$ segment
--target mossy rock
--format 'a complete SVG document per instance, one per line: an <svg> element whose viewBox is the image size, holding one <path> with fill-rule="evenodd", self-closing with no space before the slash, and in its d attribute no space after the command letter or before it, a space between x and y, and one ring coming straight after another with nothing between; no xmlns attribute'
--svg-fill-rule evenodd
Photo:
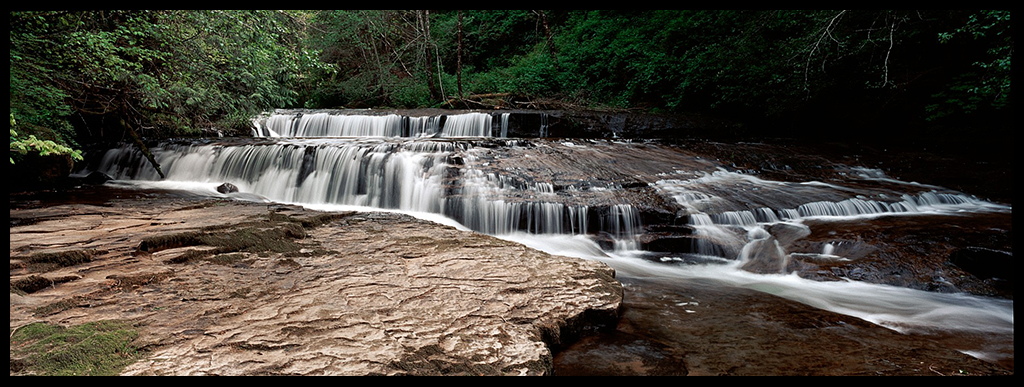
<svg viewBox="0 0 1024 387"><path fill-rule="evenodd" d="M11 334L11 375L76 376L110 376L117 375L128 365L136 361L143 353L131 344L138 336L138 331L128 322L123 321L105 320L68 327L39 323L32 323L16 329Z"/></svg>

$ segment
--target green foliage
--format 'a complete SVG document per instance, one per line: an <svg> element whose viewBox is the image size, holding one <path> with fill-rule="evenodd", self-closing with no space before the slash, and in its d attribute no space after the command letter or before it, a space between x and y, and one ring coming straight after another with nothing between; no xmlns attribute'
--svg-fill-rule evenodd
<svg viewBox="0 0 1024 387"><path fill-rule="evenodd" d="M442 26L431 25L431 19L425 11L373 10L342 11L319 11L311 20L311 24L324 33L310 37L309 45L322 53L320 60L337 71L329 83L312 97L320 106L379 107L418 107L436 104L441 97L435 89L439 79L437 57L443 47L450 48L436 42L435 37L447 35Z"/></svg>
<svg viewBox="0 0 1024 387"><path fill-rule="evenodd" d="M251 10L11 11L10 48L10 111L23 123L17 133L74 149L81 139L123 138L128 127L145 137L188 135L209 127L248 128L252 116L273 108L306 107L437 107L461 90L465 94L503 93L589 105L673 112L707 112L741 118L824 116L847 110L881 115L885 110L935 119L1009 110L1011 40L1009 11L828 10L353 10L289 11Z"/></svg>
<svg viewBox="0 0 1024 387"><path fill-rule="evenodd" d="M675 66L664 50L666 44L664 27L681 11L590 11L573 14L567 23L571 28L564 31L557 40L559 48L559 67L566 72L557 78L564 93L586 92L585 98L619 107L629 107L639 104L648 104L655 100L662 100L681 79L677 78L678 72L666 71ZM573 85L588 85L584 90L572 90Z"/></svg>
<svg viewBox="0 0 1024 387"><path fill-rule="evenodd" d="M483 69L495 69L511 66L519 56L526 54L536 45L544 40L544 34L538 27L538 16L535 11L523 10L472 10L464 12L463 20L464 30L464 57L463 61L465 66ZM439 19L449 19L448 25L457 17L456 13L450 12L437 15Z"/></svg>
<svg viewBox="0 0 1024 387"><path fill-rule="evenodd" d="M303 25L311 15L302 11L228 10L196 10L108 11L28 11L11 13L11 109L19 118L36 126L52 128L64 135L54 141L74 141L69 121L76 123L79 137L105 135L119 138L124 136L119 127L120 121L144 134L175 135L187 134L209 126L248 126L252 116L272 108L301 106L310 88L315 87L330 69L315 60L316 53L304 47Z"/></svg>
<svg viewBox="0 0 1024 387"><path fill-rule="evenodd" d="M956 75L945 89L933 95L939 101L927 106L929 120L938 120L942 118L957 115L974 113L980 110L997 110L1009 107L1011 99L1011 59L1013 48L1012 36L1010 30L1010 10L986 10L970 15L965 25L952 31L938 33L938 40L944 44L950 44L959 40L966 40L973 44L979 44L986 49L982 57L971 63L973 67L964 73Z"/></svg>
<svg viewBox="0 0 1024 387"><path fill-rule="evenodd" d="M30 152L34 152L44 156L55 154L64 154L69 155L72 159L77 161L83 159L81 151L58 143L51 140L42 140L35 137L35 135L21 136L15 131L16 121L12 112L10 119L10 153L11 151L10 163L15 165L15 155L24 155Z"/></svg>
<svg viewBox="0 0 1024 387"><path fill-rule="evenodd" d="M288 30L287 24L292 22L290 15L269 11L214 11L164 11L153 25L153 32L160 45L162 53L173 59L151 64L156 71L139 74L135 79L141 102L148 109L185 118L194 125L219 125L233 126L245 121L261 111L277 107L298 106L299 93L295 90L301 73L307 69L301 66L308 64L309 53L298 46L288 46L288 40L297 40Z"/></svg>
<svg viewBox="0 0 1024 387"><path fill-rule="evenodd" d="M484 41L467 43L469 61L475 65L468 78L497 92L514 92L532 96L558 98L595 105L666 111L697 111L760 119L804 113L828 114L819 108L865 112L860 116L922 116L925 100L919 97L944 81L955 80L949 92L960 91L959 107L986 105L1001 110L1009 104L1009 58L1012 51L1008 11L979 12L946 39L965 34L986 39L988 59L975 60L974 71L962 72L958 66L968 58L978 58L973 52L962 56L934 44L935 33L954 28L970 11L823 10L618 10L610 11L547 11L553 34L553 47L549 47L539 26L538 12L482 11L468 13L466 36ZM521 32L515 38L503 36L506 52L491 46L489 27ZM501 59L481 60L487 53L502 53Z"/></svg>
<svg viewBox="0 0 1024 387"><path fill-rule="evenodd" d="M11 358L21 358L26 367L20 372L48 376L111 376L119 374L122 369L136 360L140 353L131 343L138 335L137 331L128 323L116 321L101 321L70 327L64 327L40 323L34 323L20 328L11 334Z"/></svg>
<svg viewBox="0 0 1024 387"><path fill-rule="evenodd" d="M847 22L853 18L844 11L787 11L655 10L651 11L592 11L572 13L558 39L560 65L565 73L558 76L563 92L573 92L572 88L584 90L597 100L621 107L646 106L670 110L735 109L769 115L798 106L807 99L842 82L847 78L861 80L874 75L861 69L882 67L872 65L867 53L857 51L854 47L876 47L883 34L877 33L870 39L855 32L864 22Z"/></svg>
<svg viewBox="0 0 1024 387"><path fill-rule="evenodd" d="M65 102L69 97L68 93L53 83L54 71L50 65L48 58L41 57L38 53L52 51L54 44L48 35L15 30L12 16L12 29L10 33L10 85L11 147L12 152L20 154L37 146L43 149L60 149L49 146L51 144L68 147L76 147L74 131L67 119L73 111ZM30 18L24 21L27 29L42 29L40 19ZM19 118L21 137L14 132L15 116Z"/></svg>

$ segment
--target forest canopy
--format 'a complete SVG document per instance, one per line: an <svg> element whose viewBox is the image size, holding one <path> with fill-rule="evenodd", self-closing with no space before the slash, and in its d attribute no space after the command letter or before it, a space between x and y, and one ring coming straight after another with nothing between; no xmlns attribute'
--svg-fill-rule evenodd
<svg viewBox="0 0 1024 387"><path fill-rule="evenodd" d="M1010 64L1013 48L1009 10L288 10L128 10L52 11L12 11L10 15L10 92L12 163L18 153L31 148L27 140L46 141L50 149L72 151L87 142L130 138L183 136L246 130L252 117L274 108L454 107L516 108L561 107L725 116L748 122L845 122L849 125L968 126L1009 124L1011 113Z"/></svg>

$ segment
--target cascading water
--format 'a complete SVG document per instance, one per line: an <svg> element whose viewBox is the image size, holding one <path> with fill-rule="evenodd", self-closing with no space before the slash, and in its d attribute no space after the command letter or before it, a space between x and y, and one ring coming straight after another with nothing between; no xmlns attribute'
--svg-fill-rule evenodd
<svg viewBox="0 0 1024 387"><path fill-rule="evenodd" d="M636 211L627 204L615 204L603 215L586 205L558 201L552 185L546 182L520 184L503 175L474 167L473 141L467 138L490 137L493 119L490 114L472 113L434 117L371 116L308 113L273 115L258 123L256 133L274 133L277 139L236 144L224 143L202 144L170 143L150 149L160 161L167 180L204 185L207 190L225 182L235 185L242 192L258 195L272 201L320 206L333 205L365 207L444 215L475 231L496 235L517 233L582 235L605 231L628 248L639 227ZM95 169L120 180L156 181L160 179L141 155L129 147L109 151ZM436 139L409 138L409 132L415 137L434 132ZM507 114L498 122L507 130Z"/></svg>
<svg viewBox="0 0 1024 387"><path fill-rule="evenodd" d="M503 113L500 117L500 137L504 138L508 138L508 127L509 113Z"/></svg>
<svg viewBox="0 0 1024 387"><path fill-rule="evenodd" d="M487 137L491 136L492 126L492 115L481 113L468 113L466 114L452 115L448 116L441 133L441 137Z"/></svg>
<svg viewBox="0 0 1024 387"><path fill-rule="evenodd" d="M440 215L470 229L516 241L556 254L606 261L622 275L681 279L707 278L731 286L748 287L899 329L965 328L1012 334L1012 301L949 295L863 283L825 283L801 279L786 271L790 259L844 260L848 251L840 244L827 244L817 253L789 251L788 243L810 233L807 220L845 221L850 219L921 214L989 211L1008 212L1010 208L934 187L895 182L878 173L862 168L861 179L908 185L912 192L815 182L795 183L764 180L747 174L725 171L651 171L648 189L676 205L691 232L689 251L649 258L643 248L642 207L651 205L648 195L628 200L617 197L616 184L598 186L590 181L572 181L567 172L555 171L536 179L529 179L553 163L578 164L626 175L633 173L620 163L631 155L611 150L603 153L574 143L508 140L509 116L478 113L426 117L342 115L314 112L299 114L275 114L255 123L254 139L208 143L167 143L150 149L167 175L162 182L140 153L129 147L110 150L92 170L103 172L123 182L183 187L219 196L214 187L226 182L265 200L319 207L354 206ZM519 150L506 156L481 153L494 147ZM561 160L559 155L590 151L585 159ZM536 137L548 137L547 121L543 116ZM602 249L594 237L606 237L614 242ZM636 158L653 165L654 159L641 155Z"/></svg>
<svg viewBox="0 0 1024 387"><path fill-rule="evenodd" d="M614 247L616 251L624 251L637 250L639 247L636 237L639 235L641 226L638 211L634 206L626 204L618 204L610 207L610 214L606 219L607 225L602 229L607 229L612 235L615 242Z"/></svg>
<svg viewBox="0 0 1024 387"><path fill-rule="evenodd" d="M323 112L310 112L290 114L274 114L255 121L254 136L259 137L492 137L492 123L494 119L490 114L472 112L468 113L438 116L424 116L412 117L395 114L377 115L342 114ZM501 138L507 135L507 113L501 117Z"/></svg>
<svg viewBox="0 0 1024 387"><path fill-rule="evenodd" d="M694 229L693 252L698 255L722 257L744 263L759 259L786 260L789 255L765 229L767 225L782 224L789 226L774 228L789 234L797 233L796 239L810 233L802 223L805 219L819 219L839 221L883 216L988 211L1008 211L1008 207L983 201L963 194L928 191L917 194L895 194L885 191L872 193L877 199L866 198L867 191L813 182L799 185L761 180L753 176L721 170L690 180L662 180L655 183L658 188L688 211L689 225ZM751 195L738 194L752 209L728 210L734 202L705 192L712 186L720 192L755 192ZM799 188L800 195L777 195L772 193L781 186L790 191ZM853 198L828 200L824 198L841 198L851 193L856 194ZM818 256L839 259L829 251ZM785 273L784 261L774 272ZM769 202L779 208L764 207ZM795 236L786 235L790 240Z"/></svg>

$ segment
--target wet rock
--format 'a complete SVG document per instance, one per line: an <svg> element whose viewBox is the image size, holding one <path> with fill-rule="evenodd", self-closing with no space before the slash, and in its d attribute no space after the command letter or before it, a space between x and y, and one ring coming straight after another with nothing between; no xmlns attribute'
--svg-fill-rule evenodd
<svg viewBox="0 0 1024 387"><path fill-rule="evenodd" d="M1014 265L1012 253L993 249L971 246L954 250L950 257L950 262L981 279L988 279L997 278L1012 281L1014 277Z"/></svg>
<svg viewBox="0 0 1024 387"><path fill-rule="evenodd" d="M217 191L223 194L240 192L239 191L238 187L230 183L223 183L216 188Z"/></svg>
<svg viewBox="0 0 1024 387"><path fill-rule="evenodd" d="M682 235L675 233L649 233L641 236L641 245L644 250L655 252L688 253L693 253L694 239L688 235Z"/></svg>
<svg viewBox="0 0 1024 387"><path fill-rule="evenodd" d="M788 250L788 249L794 242L811 234L809 227L801 224L783 222L781 223L776 223L766 226L766 231L772 235L778 242L781 247Z"/></svg>
<svg viewBox="0 0 1024 387"><path fill-rule="evenodd" d="M1012 299L1015 270L1012 253L1010 252L987 248L973 246L969 246L955 250L951 253L949 261L953 264L976 277L990 284L998 294Z"/></svg>
<svg viewBox="0 0 1024 387"><path fill-rule="evenodd" d="M963 352L946 348L933 336L903 333L872 324L862 319L826 311L749 289L716 286L700 281L660 281L654 278L640 279L622 276L621 280L627 291L622 316L616 325L578 342L555 356L556 375L619 376L841 376L864 375L886 376L985 375L1012 375L1012 345L1008 368L970 357ZM958 335L941 339L954 342L962 348L978 348L978 337Z"/></svg>
<svg viewBox="0 0 1024 387"><path fill-rule="evenodd" d="M769 235L768 237L750 242L744 246L740 259L746 261L741 265L742 269L750 272L766 274L785 273L789 260L789 256L781 247L777 239Z"/></svg>
<svg viewBox="0 0 1024 387"><path fill-rule="evenodd" d="M91 184L95 185L102 184L113 179L112 177L104 173L96 171L98 172L93 172L86 176L83 180L84 184Z"/></svg>

